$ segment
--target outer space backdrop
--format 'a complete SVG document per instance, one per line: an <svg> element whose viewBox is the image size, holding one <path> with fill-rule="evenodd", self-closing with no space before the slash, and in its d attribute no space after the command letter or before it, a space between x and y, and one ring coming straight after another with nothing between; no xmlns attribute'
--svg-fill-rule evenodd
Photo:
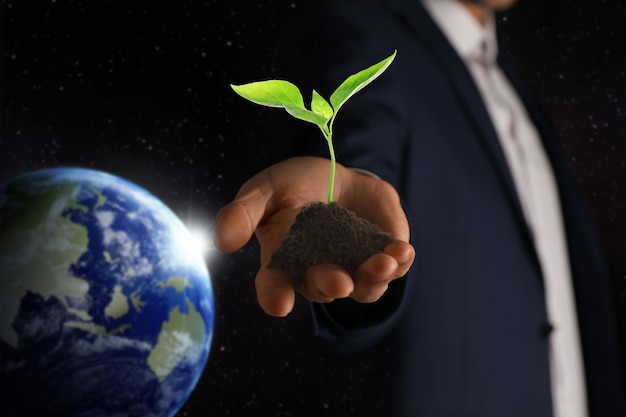
<svg viewBox="0 0 626 417"><path fill-rule="evenodd" d="M190 228L203 230L209 238L215 212L232 197L244 180L273 161L267 150L266 117L271 110L253 106L231 93L228 84L278 77L288 78L288 74L274 74L270 54L281 27L307 5L306 0L167 0L150 2L103 0L0 0L1 47L0 66L0 181L33 169L60 166L77 166L107 171L128 179L149 190L173 209ZM622 336L626 336L626 7L621 0L525 0L497 19L503 48L516 56L524 73L554 120L607 253L613 273ZM178 416L384 416L390 401L391 370L395 367L393 346L385 344L351 357L337 357L318 348L308 335L308 327L302 324L306 312L301 301L288 319L267 318L256 305L253 278L258 264L256 243L231 256L211 251L207 257L216 296L216 324L210 360L195 391Z"/></svg>

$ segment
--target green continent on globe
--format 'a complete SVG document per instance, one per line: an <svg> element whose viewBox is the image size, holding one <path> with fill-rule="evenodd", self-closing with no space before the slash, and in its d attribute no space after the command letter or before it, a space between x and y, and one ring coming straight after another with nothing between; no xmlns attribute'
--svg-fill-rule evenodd
<svg viewBox="0 0 626 417"><path fill-rule="evenodd" d="M168 321L164 322L160 331L157 343L149 355L147 360L150 367L155 373L161 383L177 365L182 360L187 359L193 362L197 362L202 352L202 343L205 337L205 323L191 301L187 297L186 301L188 312L187 314L182 313L177 305L170 313Z"/></svg>
<svg viewBox="0 0 626 417"><path fill-rule="evenodd" d="M123 294L121 285L114 285L114 292L111 301L105 309L105 315L114 319L118 319L128 313L129 309L128 301L125 295Z"/></svg>
<svg viewBox="0 0 626 417"><path fill-rule="evenodd" d="M185 277L175 276L171 277L164 283L160 281L156 284L163 288L174 288L177 292L181 293L187 288L193 288L193 284L192 286Z"/></svg>
<svg viewBox="0 0 626 417"><path fill-rule="evenodd" d="M14 278L12 285L3 286L2 302L0 304L0 337L15 349L18 345L18 338L11 325L19 309L21 299L29 291L47 298L55 296L71 311L70 307L67 303L67 298L84 298L89 289L89 284L85 281L69 274L68 265L75 263L86 250L88 242L87 229L82 225L73 223L69 217L60 215L67 207L79 207L74 199L78 189L76 185L68 183L52 184L46 190L32 189L17 189L11 200L17 202L29 201L29 207L5 204L0 207L0 272ZM47 279L42 279L42 270L46 273Z"/></svg>

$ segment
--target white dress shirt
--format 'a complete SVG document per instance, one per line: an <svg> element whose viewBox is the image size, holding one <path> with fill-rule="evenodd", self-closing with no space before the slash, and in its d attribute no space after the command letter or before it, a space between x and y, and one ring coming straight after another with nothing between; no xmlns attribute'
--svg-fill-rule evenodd
<svg viewBox="0 0 626 417"><path fill-rule="evenodd" d="M497 46L494 18L493 14L489 15L485 26L481 25L458 0L422 0L424 5L458 54L465 62L481 94L497 133L517 191L527 223L532 233L543 273L547 309L550 321L554 328L550 336L550 355L552 398L555 417L588 417L585 380L577 316L559 198L552 170L534 125L529 118L523 105L508 80L496 64Z"/></svg>

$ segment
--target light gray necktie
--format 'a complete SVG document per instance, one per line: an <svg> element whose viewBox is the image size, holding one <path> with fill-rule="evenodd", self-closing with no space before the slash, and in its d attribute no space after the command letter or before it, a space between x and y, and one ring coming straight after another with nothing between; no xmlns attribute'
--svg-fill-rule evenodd
<svg viewBox="0 0 626 417"><path fill-rule="evenodd" d="M506 110L510 118L508 129L508 137L500 138L501 141L510 141L513 145L515 156L521 167L521 176L515 181L517 188L518 196L523 209L526 221L532 234L533 224L532 202L533 196L530 179L528 172L530 168L525 150L520 138L517 126L516 115L513 106L501 95L498 87L494 79L494 71L497 65L495 61L489 57L486 41L482 41L480 50L473 59L479 64L483 72L489 90L495 102L499 106ZM518 182L524 182L520 185Z"/></svg>

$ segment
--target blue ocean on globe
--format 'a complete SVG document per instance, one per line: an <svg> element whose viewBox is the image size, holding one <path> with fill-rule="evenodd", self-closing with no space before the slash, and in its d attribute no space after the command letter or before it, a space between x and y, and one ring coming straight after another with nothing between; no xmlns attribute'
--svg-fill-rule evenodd
<svg viewBox="0 0 626 417"><path fill-rule="evenodd" d="M59 168L37 171L19 176L0 185L0 416L118 417L127 416L173 416L188 398L198 381L209 356L214 320L214 306L212 286L202 253L189 245L190 234L181 222L163 203L143 189L121 178L97 171L84 169Z"/></svg>

